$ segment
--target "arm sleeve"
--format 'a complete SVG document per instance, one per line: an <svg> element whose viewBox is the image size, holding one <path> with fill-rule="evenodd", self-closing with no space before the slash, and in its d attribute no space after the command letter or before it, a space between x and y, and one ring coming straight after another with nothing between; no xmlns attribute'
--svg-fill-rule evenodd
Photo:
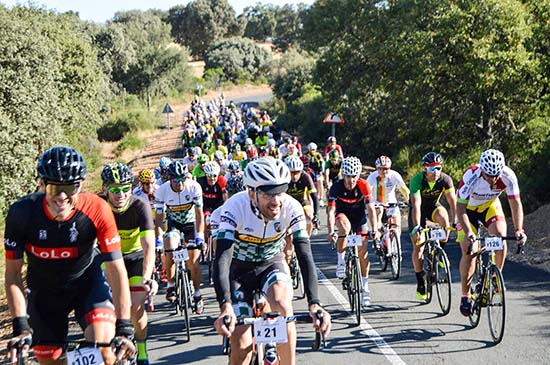
<svg viewBox="0 0 550 365"><path fill-rule="evenodd" d="M233 253L233 240L227 237L227 232L220 232L217 241L216 254L214 262L213 278L217 301L221 305L226 302L231 302L230 277L229 279L231 261Z"/></svg>
<svg viewBox="0 0 550 365"><path fill-rule="evenodd" d="M302 234L299 231L293 234L293 242L298 261L304 280L304 286L309 305L314 304L320 304L320 301L318 293L318 279L315 265L312 254L310 241L307 236Z"/></svg>

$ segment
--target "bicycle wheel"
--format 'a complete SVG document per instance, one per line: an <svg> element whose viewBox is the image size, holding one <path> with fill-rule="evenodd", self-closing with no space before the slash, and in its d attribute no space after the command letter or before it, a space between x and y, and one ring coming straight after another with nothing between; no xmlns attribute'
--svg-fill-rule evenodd
<svg viewBox="0 0 550 365"><path fill-rule="evenodd" d="M353 260L352 283L353 290L354 312L356 319L357 324L360 325L361 321L361 296L362 292L361 287L361 278L360 271L359 260L356 256Z"/></svg>
<svg viewBox="0 0 550 365"><path fill-rule="evenodd" d="M503 276L498 267L492 265L488 271L488 291L487 304L488 320L491 334L493 341L497 344L501 342L504 334L506 314L505 291Z"/></svg>
<svg viewBox="0 0 550 365"><path fill-rule="evenodd" d="M181 315L183 314L182 309L183 311L183 299L181 295L183 289L182 284L182 278L181 271L178 265L180 264L176 264L175 281L175 286L174 286L176 294L176 303L175 301L176 314L180 314Z"/></svg>
<svg viewBox="0 0 550 365"><path fill-rule="evenodd" d="M385 271L387 266L387 264L383 250L381 240L373 240L373 248L377 258L380 265L381 271Z"/></svg>
<svg viewBox="0 0 550 365"><path fill-rule="evenodd" d="M424 279L426 291L426 298L425 303L428 304L430 303L432 299L434 279L434 269L433 262L434 260L432 252L431 253L427 248L424 252L423 271L424 269Z"/></svg>
<svg viewBox="0 0 550 365"><path fill-rule="evenodd" d="M451 275L448 258L444 250L437 248L435 256L435 275L436 283L435 281L436 290L438 297L438 301L441 309L443 313L443 315L447 315L449 313L451 306Z"/></svg>
<svg viewBox="0 0 550 365"><path fill-rule="evenodd" d="M389 233L389 243L391 250L391 256L387 258L390 261L392 274L392 278L395 280L399 279L401 267L401 247L400 240L396 231L392 229Z"/></svg>
<svg viewBox="0 0 550 365"><path fill-rule="evenodd" d="M470 325L474 328L478 326L480 320L481 312L481 301L483 294L484 282L484 278L481 269L481 264L480 259L478 256L475 260L475 268L470 288L470 292L472 300L472 312L469 317Z"/></svg>
<svg viewBox="0 0 550 365"><path fill-rule="evenodd" d="M187 275L187 271L181 271L182 279L182 288L180 297L182 301L182 313L184 317L185 330L187 341L190 341L190 311L191 305L190 301L189 284L189 279Z"/></svg>
<svg viewBox="0 0 550 365"><path fill-rule="evenodd" d="M305 296L305 290L303 282L303 278L302 276L300 267L298 263L297 258L294 253L292 260L292 263L293 269L291 269L291 273L293 272L292 280L293 284L293 288L295 291L296 297L299 299L303 299Z"/></svg>

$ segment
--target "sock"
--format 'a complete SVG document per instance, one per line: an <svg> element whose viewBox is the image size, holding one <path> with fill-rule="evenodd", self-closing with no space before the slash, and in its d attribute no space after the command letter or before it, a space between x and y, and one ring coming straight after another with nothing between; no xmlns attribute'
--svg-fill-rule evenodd
<svg viewBox="0 0 550 365"><path fill-rule="evenodd" d="M337 252L338 264L339 265L344 265L345 263L345 252L339 253L341 252Z"/></svg>
<svg viewBox="0 0 550 365"><path fill-rule="evenodd" d="M198 290L195 290L194 295L195 298L200 297L201 297L201 293L200 289L196 289Z"/></svg>
<svg viewBox="0 0 550 365"><path fill-rule="evenodd" d="M138 359L141 360L148 359L148 356L146 346L146 341L144 340L136 340L138 353Z"/></svg>
<svg viewBox="0 0 550 365"><path fill-rule="evenodd" d="M167 288L175 287L175 283L172 283L168 282L167 284Z"/></svg>
<svg viewBox="0 0 550 365"><path fill-rule="evenodd" d="M424 284L424 272L422 271L420 272L415 272L416 277L417 281L417 284L422 285Z"/></svg>
<svg viewBox="0 0 550 365"><path fill-rule="evenodd" d="M362 281L363 291L369 291L368 288L368 277L362 277Z"/></svg>

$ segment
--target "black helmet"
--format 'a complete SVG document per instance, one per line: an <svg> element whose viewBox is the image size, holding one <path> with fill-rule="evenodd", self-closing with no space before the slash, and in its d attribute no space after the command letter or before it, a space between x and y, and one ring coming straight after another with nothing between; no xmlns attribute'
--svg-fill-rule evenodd
<svg viewBox="0 0 550 365"><path fill-rule="evenodd" d="M235 175L237 176L232 176L227 182L226 189L229 194L234 194L245 190L245 188L243 182L243 175Z"/></svg>
<svg viewBox="0 0 550 365"><path fill-rule="evenodd" d="M119 184L128 184L133 182L133 174L130 168L126 165L119 162L113 162L115 163L110 163L104 166L101 175L104 184L110 183Z"/></svg>
<svg viewBox="0 0 550 365"><path fill-rule="evenodd" d="M169 176L174 177L185 177L187 174L187 165L182 162L178 160L176 160L169 165L167 172Z"/></svg>
<svg viewBox="0 0 550 365"><path fill-rule="evenodd" d="M49 149L43 153L39 160L37 169L39 178L41 178L48 181L62 183L72 183L83 180L86 178L87 171L85 162L81 154L73 148L65 146L57 146Z"/></svg>
<svg viewBox="0 0 550 365"><path fill-rule="evenodd" d="M426 165L437 164L443 164L443 159L439 153L434 152L430 152L428 153L422 157L422 164L426 166Z"/></svg>

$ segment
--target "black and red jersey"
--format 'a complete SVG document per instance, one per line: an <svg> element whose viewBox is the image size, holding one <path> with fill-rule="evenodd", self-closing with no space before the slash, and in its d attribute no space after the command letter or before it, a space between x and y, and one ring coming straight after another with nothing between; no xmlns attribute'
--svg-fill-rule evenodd
<svg viewBox="0 0 550 365"><path fill-rule="evenodd" d="M203 205L203 211L212 211L224 204L223 196L226 191L226 185L227 181L225 177L220 175L215 185L210 185L208 184L206 176L199 177L197 181L200 185L202 189Z"/></svg>
<svg viewBox="0 0 550 365"><path fill-rule="evenodd" d="M362 179L358 180L356 185L351 191L345 188L344 178L333 183L329 193L328 206L336 206L336 213L343 213L350 214L359 213L364 214L366 208L366 204L373 202L373 195L370 187L366 180Z"/></svg>
<svg viewBox="0 0 550 365"><path fill-rule="evenodd" d="M103 255L103 260L107 261L122 258L120 240L113 213L107 203L95 194L85 193L79 194L75 208L69 217L64 222L56 221L46 208L45 193L34 193L19 200L10 207L6 220L5 237L5 254L7 260L21 259L26 251L28 259L28 274L27 278L29 289L43 287L62 289L74 285L90 265L97 254L97 246Z"/></svg>

